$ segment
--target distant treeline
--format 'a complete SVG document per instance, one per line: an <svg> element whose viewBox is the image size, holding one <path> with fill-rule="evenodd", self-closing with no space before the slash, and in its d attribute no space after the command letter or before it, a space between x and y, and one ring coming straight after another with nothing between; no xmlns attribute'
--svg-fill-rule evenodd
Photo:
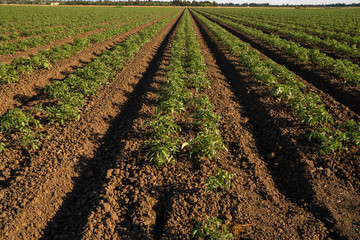
<svg viewBox="0 0 360 240"><path fill-rule="evenodd" d="M119 1L113 0L100 0L96 1L86 0L63 0L59 1L53 0L0 0L0 4L24 4L47 5L113 5L122 6L126 5L141 6L220 6L243 7L294 7L298 8L317 7L360 7L360 3L345 4L345 3L328 4L310 5L295 5L291 4L275 5L271 5L268 3L244 3L240 4L234 3L223 3L219 4L214 1L199 1L191 0L193 1L179 0L168 1L136 0Z"/></svg>

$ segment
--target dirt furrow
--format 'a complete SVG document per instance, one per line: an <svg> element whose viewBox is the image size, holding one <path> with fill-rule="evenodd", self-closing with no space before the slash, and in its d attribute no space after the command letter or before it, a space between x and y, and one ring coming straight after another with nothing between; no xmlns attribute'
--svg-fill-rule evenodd
<svg viewBox="0 0 360 240"><path fill-rule="evenodd" d="M330 95L339 102L343 104L356 113L360 115L360 86L345 85L344 81L312 64L307 64L299 63L296 58L285 54L281 51L274 47L272 47L253 37L247 35L227 25L208 17L207 18L223 27L243 41L248 43L269 58L270 58L279 64L284 66L295 73L303 79Z"/></svg>
<svg viewBox="0 0 360 240"><path fill-rule="evenodd" d="M328 229L317 236L321 239L328 237L334 239L357 238L357 234L351 222L344 222L344 219L357 219L359 204L357 187L353 187L354 183L359 183L359 177L355 175L356 166L347 166L350 162L341 162L345 159L350 159L358 165L360 161L358 155L358 149L354 147L341 154L335 154L328 156L321 156L314 154L306 139L306 134L310 129L300 124L291 112L288 112L285 105L269 96L267 87L261 86L238 66L236 58L232 57L208 30L200 23L201 32L217 63L228 80L232 90L240 103L244 106L245 114L249 119L249 130L254 137L256 146L263 161L276 188L285 198L298 206L321 222ZM336 164L341 165L341 169L345 168L349 178L344 178L334 166ZM343 202L341 206L335 202Z"/></svg>
<svg viewBox="0 0 360 240"><path fill-rule="evenodd" d="M113 164L114 157L122 150L116 147L125 142L123 138L114 128L126 129L128 124L132 124L128 120L136 117L131 114L121 114L123 107L131 110L135 103L127 101L131 98L133 92L140 94L136 91L138 82L149 66L149 62L167 34L174 25L180 14L166 26L160 32L149 44L145 45L135 58L123 72L116 77L114 81L90 101L85 108L83 117L81 121L69 123L66 127L52 126L47 129L51 140L44 143L41 150L35 153L30 153L31 164L18 175L7 189L1 189L1 224L0 237L8 239L29 239L42 237L46 239L51 237L73 239L80 238L79 234L82 230L82 226L86 223L87 217L93 207L92 203L97 201L103 185L107 180L106 174ZM67 224L63 230L60 225L51 224L51 219L56 217L63 213L72 215L74 226ZM105 156L98 155L104 147L103 143L110 139L114 145L106 147L109 154ZM79 207L79 211L73 212L61 211L69 204ZM117 120L120 116L125 126L113 125ZM85 186L85 189L78 189L79 186ZM87 189L86 196L81 195ZM76 191L81 191L79 196Z"/></svg>
<svg viewBox="0 0 360 240"><path fill-rule="evenodd" d="M172 14L173 13L167 15L131 30L106 41L97 43L90 48L82 51L78 54L69 58L54 64L50 70L42 70L36 71L29 76L25 76L22 81L10 85L6 84L0 85L0 102L2 102L0 109L0 115L2 115L12 108L25 105L38 99L43 93L43 88L56 80L60 80L65 78L72 73L78 68L84 67L88 63L105 51L124 40L129 36Z"/></svg>
<svg viewBox="0 0 360 240"><path fill-rule="evenodd" d="M16 149L13 151L6 151L4 154L3 152L4 158L0 166L3 172L0 184L1 187L5 187L9 185L17 176L21 170L31 165L31 161L30 154L24 149ZM37 105L42 102L49 100L47 95L43 92L43 88L37 87L37 84L35 87L38 93L35 95L25 96L17 95L22 101L20 106L24 109L33 109ZM124 40L129 36L149 26L153 23L162 19L161 18L132 30L127 32L123 35L121 35L115 39L111 41L107 42L107 45L99 45L97 49L92 49L93 52L87 52L88 56L98 56L101 52L106 50L112 46ZM80 58L83 66L87 64L86 62L82 62ZM70 66L71 70L74 71L73 67ZM73 61L79 61L78 58ZM92 57L87 60L91 61ZM14 143L16 146L16 140ZM87 55L82 55L83 57ZM71 72L67 74L66 75L70 74Z"/></svg>
<svg viewBox="0 0 360 240"><path fill-rule="evenodd" d="M176 28L177 24L172 30L159 48L147 71L144 74L139 82L137 90L132 93L128 108L123 108L123 114L134 116L131 122L122 117L118 117L118 123L115 125L121 125L121 131L117 131L117 137L122 136L122 140L116 143L121 151L115 157L114 162L116 162L114 169L110 170L110 178L109 182L106 186L106 191L102 193L101 197L103 201L92 213L86 226L82 239L96 238L113 239L155 239L156 232L161 231L161 225L159 222L159 214L161 210L159 206L166 202L166 199L161 199L161 194L156 185L162 182L157 178L157 171L149 162L145 162L145 153L142 146L147 139L142 128L145 121L149 118L149 114L154 111L154 103L156 100L156 94L164 78L164 74L163 70L169 59L169 52ZM107 209L103 207L104 204L109 206ZM103 146L107 146L111 143L107 142Z"/></svg>
<svg viewBox="0 0 360 240"><path fill-rule="evenodd" d="M240 106L233 106L234 102L229 87L224 85L225 79L218 85L219 75L215 76L212 96L222 114L226 115L222 122L225 127L223 131L227 137L227 144L232 146L233 157L228 154L221 155L221 161L192 162L188 160L184 153L180 154L175 165L166 169L158 169L144 160L145 152L140 148L142 144L148 137L143 129L143 124L155 110L154 105L156 98L155 92L159 91L160 85L165 81L163 69L165 69L169 51L165 52L160 69L155 75L150 91L143 98L138 100L142 105L137 118L127 132L128 140L120 153L116 158L117 163L115 167L107 172L107 176L110 180L100 198L100 204L90 216L82 239L98 238L111 239L189 239L190 235L196 224L212 214L224 219L229 227L236 229L248 225L247 231L263 232L268 227L267 236L275 238L281 236L281 230L270 233L270 229L277 228L281 225L275 222L267 223L269 218L263 218L264 211L273 217L284 212L284 208L279 209L276 205L284 201L279 193L271 195L277 204L265 201L263 186L251 187L254 183L256 177L252 177L254 181L248 181L250 172L245 174L241 169L245 167L244 159L258 157L246 142L247 138L242 139L241 144L236 142L246 133L237 121L242 118L242 123L246 123L247 119L229 110ZM236 186L228 198L222 200L214 194L209 194L206 190L205 182L207 177L216 171L218 167L236 174L235 182ZM303 212L307 217L301 224L303 230L310 237L312 231L308 228L325 229L310 215ZM249 198L258 200L259 210L248 204ZM289 212L293 212L296 205L286 206ZM240 147L243 153L241 157L243 161L239 161L239 151ZM296 231L289 231L290 236L297 236ZM247 233L238 233L237 237L249 235ZM276 212L272 213L267 209L278 208ZM223 103L230 101L230 106ZM240 129L235 132L229 129ZM244 195L244 184L247 189ZM120 117L118 125L122 125ZM254 224L254 218L258 220ZM257 191L256 195L251 193ZM106 146L110 145L106 141ZM299 217L294 214L294 218Z"/></svg>

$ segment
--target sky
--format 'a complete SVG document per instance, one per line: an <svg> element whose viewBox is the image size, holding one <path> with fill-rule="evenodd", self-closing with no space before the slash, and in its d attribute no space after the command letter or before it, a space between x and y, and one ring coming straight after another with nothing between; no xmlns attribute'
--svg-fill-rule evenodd
<svg viewBox="0 0 360 240"><path fill-rule="evenodd" d="M243 3L269 3L272 5L276 5L289 4L296 5L305 4L303 5L310 4L329 4L342 3L349 4L356 3L360 3L360 0L312 0L214 0L218 3L227 3L229 2L242 4Z"/></svg>

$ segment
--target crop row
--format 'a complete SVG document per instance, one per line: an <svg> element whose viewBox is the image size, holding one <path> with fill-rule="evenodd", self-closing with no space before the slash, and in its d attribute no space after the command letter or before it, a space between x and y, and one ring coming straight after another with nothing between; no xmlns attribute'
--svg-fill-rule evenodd
<svg viewBox="0 0 360 240"><path fill-rule="evenodd" d="M95 24L107 22L109 23L126 17L138 15L148 15L155 12L161 14L169 11L166 9L141 9L103 8L63 8L41 7L43 8L28 6L0 6L1 15L0 30L0 34L8 34L15 33L21 36L27 36L40 34L44 31L49 33L49 29L59 27L65 27L69 29L73 29L82 26L94 25Z"/></svg>
<svg viewBox="0 0 360 240"><path fill-rule="evenodd" d="M16 58L9 64L4 63L0 63L0 84L8 83L10 84L19 81L22 74L30 74L33 70L44 69L49 69L51 65L57 62L68 58L76 54L81 51L90 47L94 44L100 42L110 39L115 36L135 28L143 24L153 20L157 18L157 15L151 17L140 20L138 20L113 28L108 29L104 31L82 38L76 38L73 44L63 44L59 46L52 47L51 49L38 51L39 53L30 57L24 57Z"/></svg>
<svg viewBox="0 0 360 240"><path fill-rule="evenodd" d="M99 29L105 28L114 27L127 21L130 21L140 17L138 16L128 16L130 17L125 17L119 21L111 22L113 23L105 25L101 23L91 26L87 26L84 28L70 29L65 32L57 32L42 36L32 37L33 38L24 39L14 42L10 42L0 45L0 55L6 55L13 54L17 52L24 51L28 50L28 49L55 42L65 38L71 37L76 35L85 33Z"/></svg>
<svg viewBox="0 0 360 240"><path fill-rule="evenodd" d="M204 157L210 159L217 156L217 152L222 149L226 149L218 128L219 124L220 116L214 112L214 106L206 95L202 93L205 89L210 87L210 81L206 78L205 73L206 67L204 61L188 11L186 11L178 27L175 38L172 44L170 64L166 67L166 81L163 85L159 94L156 112L147 123L151 133L152 139L146 142L150 149L146 157L158 167L163 167L175 162L175 155L179 153L180 149L185 148L189 150L189 157L198 159ZM233 239L232 234L222 225L222 221L212 216L205 220L203 223L199 223L192 232L192 237L196 236L205 239L217 236L221 239ZM215 192L221 195L230 188L232 175L228 172L219 170L214 176L210 176L206 182L209 191ZM179 136L182 130L175 120L177 115L194 120L190 123L186 123L196 134L196 138L184 143Z"/></svg>
<svg viewBox="0 0 360 240"><path fill-rule="evenodd" d="M83 33L100 28L109 27L107 26L116 24L116 20L114 21L110 21L102 22L101 19L97 19L87 23L81 22L74 23L69 26L62 25L58 26L48 27L33 29L29 29L28 31L19 33L15 32L11 33L8 33L0 35L0 41L2 41L2 44L6 43L7 41L19 39L20 37L24 37L27 40L31 40L29 43L25 41L23 45L25 49L25 47L35 47L35 39L48 37L50 36L54 36L53 38L58 37L53 33L65 33L65 36L68 37L73 36L77 34ZM24 40L18 41L12 41L17 43ZM33 44L34 46L30 45Z"/></svg>
<svg viewBox="0 0 360 240"><path fill-rule="evenodd" d="M333 125L334 123L331 116L326 110L319 95L307 91L305 86L297 79L295 74L284 67L277 64L270 59L262 60L259 51L252 49L250 45L241 41L229 32L200 14L194 13L205 25L225 46L232 54L238 57L239 63L242 66L258 80L261 84L272 87L271 94L277 98L287 103L289 107L296 113L300 121L314 128L326 129L328 133L333 132L326 127L326 123ZM343 138L341 142L359 145L359 141L360 131L358 123L351 121L339 126L343 130L343 134L348 138ZM315 131L309 135L309 139L315 141L319 142L319 152L326 153L333 151L341 150L342 146L338 148L333 148L324 142L325 138L321 139L319 134ZM331 142L332 138L326 140Z"/></svg>
<svg viewBox="0 0 360 240"><path fill-rule="evenodd" d="M248 35L259 39L270 45L275 47L288 54L297 58L299 62L307 63L311 62L323 69L340 77L345 79L345 83L356 85L360 84L360 67L348 60L344 59L334 59L321 52L317 49L309 49L301 46L297 43L284 39L276 35L269 34L265 34L260 30L245 26L241 24L210 14L205 14L218 21L226 24Z"/></svg>
<svg viewBox="0 0 360 240"><path fill-rule="evenodd" d="M198 93L209 86L209 82L205 75L205 66L203 59L195 33L191 26L191 21L187 11L179 25L176 37L171 51L172 57L166 71L166 80L159 94L158 104L156 113L148 124L151 130L153 138L149 143L150 149L147 155L150 160L154 162L156 166L165 166L173 162L175 154L179 152L180 146L189 148L189 156L213 158L216 154L217 150L224 148L221 136L218 128L220 116L213 112L214 105L210 101L206 95ZM180 126L176 125L174 121L175 114L180 114L184 112L191 115L190 119L193 119L192 126L198 133L195 139L181 144L177 132L181 131Z"/></svg>
<svg viewBox="0 0 360 240"><path fill-rule="evenodd" d="M96 94L98 90L108 83L115 73L125 68L128 62L140 49L143 45L147 43L173 18L176 13L173 14L130 36L126 40L106 51L100 56L83 68L77 70L62 81L55 81L45 89L53 103L45 106L39 105L31 112L25 112L17 108L10 110L0 118L1 127L0 131L4 133L20 132L23 144L26 146L30 146L35 149L39 146L41 139L43 135L38 133L38 129L42 126L33 114L40 114L52 124L57 123L64 124L69 121L81 119L81 109L84 105L87 97ZM2 147L4 150L4 143Z"/></svg>
<svg viewBox="0 0 360 240"><path fill-rule="evenodd" d="M346 42L341 42L334 39L327 38L322 40L320 37L311 35L304 32L298 29L297 30L293 30L288 27L281 26L276 26L272 23L266 23L262 21L256 20L249 20L249 19L230 16L227 14L219 14L214 12L217 16L224 17L231 20L236 22L250 24L261 28L262 29L269 30L283 35L295 40L316 46L321 48L325 48L337 51L344 54L348 54L354 57L360 57L360 51L355 44L350 45Z"/></svg>
<svg viewBox="0 0 360 240"><path fill-rule="evenodd" d="M302 26L294 24L281 22L280 21L265 19L254 19L250 20L250 18L237 16L235 14L235 17L239 18L247 23L251 24L255 24L259 22L263 23L267 25L276 27L277 28L287 29L295 31L301 31L327 40L336 39L348 43L348 45L355 44L360 44L360 36L354 36L346 33L340 32L334 32L330 30L324 30L319 28L315 28L306 26Z"/></svg>
<svg viewBox="0 0 360 240"><path fill-rule="evenodd" d="M229 10L259 20L261 21L265 19L276 23L280 22L310 29L314 29L322 31L328 31L334 33L344 33L353 36L360 36L359 13L359 9L347 9L335 8L333 9L308 9L304 11L300 11L291 9L237 9Z"/></svg>
<svg viewBox="0 0 360 240"><path fill-rule="evenodd" d="M328 41L332 39L336 39L348 43L348 45L355 44L360 44L360 36L356 35L352 35L342 32L336 32L331 29L324 30L322 28L306 25L303 26L289 22L284 21L274 17L272 18L268 18L264 16L260 15L255 17L250 17L249 14L241 14L241 11L237 10L225 9L227 10L219 9L207 9L206 11L213 13L218 13L225 14L229 16L235 17L242 22L255 25L260 24L266 27L271 25L273 32L277 29L284 29L308 33L308 34L315 35L315 37L319 37ZM280 13L277 15L280 16Z"/></svg>

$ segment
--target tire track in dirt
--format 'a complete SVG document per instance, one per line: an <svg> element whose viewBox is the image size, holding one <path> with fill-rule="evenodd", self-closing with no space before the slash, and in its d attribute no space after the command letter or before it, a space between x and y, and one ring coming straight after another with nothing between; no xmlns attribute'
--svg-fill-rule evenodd
<svg viewBox="0 0 360 240"><path fill-rule="evenodd" d="M13 181L9 188L1 190L1 212L0 217L1 221L0 236L7 239L30 238L40 238L43 230L47 225L46 233L43 237L52 236L49 231L50 221L64 204L64 198L68 199L77 184L82 184L77 180L82 180L87 183L86 188L98 186L101 191L101 181L105 180L101 173L107 172L105 167L113 163L108 159L97 159L95 153L100 146L107 131L112 125L112 121L120 112L127 99L131 96L135 86L145 71L154 53L174 24L178 16L162 29L150 43L144 46L125 70L117 76L115 81L102 91L87 104L82 121L69 123L65 129L58 126L51 126L47 130L52 140L44 143L42 149L36 153L31 153L31 165L17 179ZM86 220L86 212L79 212L73 219L78 220L77 224L64 230L58 225L54 227L59 233L63 230L71 234L79 233L82 229L76 228L83 223L82 220ZM97 200L97 193L87 192L90 202L86 202L85 196L80 196L80 199L75 199L71 204L80 207L87 206L91 209L93 201ZM100 172L85 171L92 167L97 169L100 165ZM113 148L115 156L119 151ZM125 119L134 117L124 115Z"/></svg>
<svg viewBox="0 0 360 240"><path fill-rule="evenodd" d="M209 31L205 30L202 24L200 24L202 34L224 74L230 81L231 87L239 100L245 107L249 122L252 126L251 131L255 138L257 147L266 164L276 186L284 196L324 223L328 230L328 236L334 239L355 238L356 234L352 228L351 224L344 224L343 219L358 217L355 208L358 194L355 189L347 187L347 181L333 176L330 170L329 177L324 177L317 171L319 156L311 153L304 136L309 129L300 125L292 115L286 112L284 104L278 103L268 96L266 87L259 86L247 74L243 74L241 68L237 67L237 60L229 55L221 45ZM339 188L347 202L341 208L335 204L338 200ZM356 158L358 150L351 152L346 154ZM326 199L325 191L328 195Z"/></svg>
<svg viewBox="0 0 360 240"><path fill-rule="evenodd" d="M330 95L339 102L343 104L356 113L360 115L360 86L355 86L345 85L343 80L311 64L306 64L298 63L296 58L285 54L276 48L272 47L253 37L247 35L229 26L204 15L206 17L210 20L218 24L233 34L241 40L250 44L254 48L260 51L266 56L281 65L284 65L288 69L292 71L306 81Z"/></svg>
<svg viewBox="0 0 360 240"><path fill-rule="evenodd" d="M157 19L126 32L104 42L100 42L81 52L69 58L54 64L50 70L42 70L36 71L29 76L25 76L22 81L10 85L6 84L0 85L0 102L2 102L0 109L0 115L3 115L7 111L15 107L25 105L39 98L43 93L43 88L56 80L60 80L65 78L72 73L78 68L81 68L105 51L124 40L129 36L172 14L172 13Z"/></svg>

